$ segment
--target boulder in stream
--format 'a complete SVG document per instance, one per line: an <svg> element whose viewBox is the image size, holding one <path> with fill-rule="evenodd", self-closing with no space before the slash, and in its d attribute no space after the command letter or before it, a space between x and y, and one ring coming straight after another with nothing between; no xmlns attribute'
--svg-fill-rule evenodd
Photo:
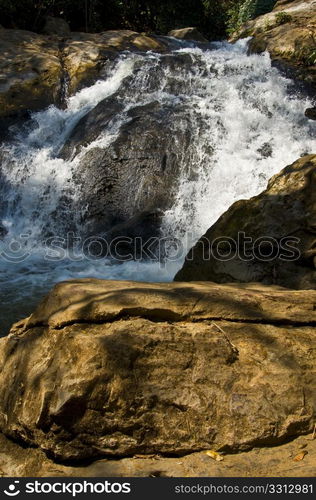
<svg viewBox="0 0 316 500"><path fill-rule="evenodd" d="M80 160L75 173L75 180L78 184L80 192L78 211L83 206L87 206L82 226L83 234L88 236L108 233L108 237L129 236L133 234L147 238L159 235L160 219L159 214L172 206L178 185L181 164L177 156L189 146L189 134L183 129L173 133L174 110L156 101L142 106L136 106L127 112L127 116L114 141L106 148L92 143L121 110L121 103L114 96L102 102L80 121L61 152L61 156L68 158L89 143L89 147Z"/></svg>
<svg viewBox="0 0 316 500"><path fill-rule="evenodd" d="M241 200L233 204L204 235L189 252L183 267L174 278L178 281L208 280L221 283L238 282L262 282L268 284L275 284L290 288L303 289L316 289L316 155L308 155L288 166L270 180L267 188L263 193L248 200Z"/></svg>

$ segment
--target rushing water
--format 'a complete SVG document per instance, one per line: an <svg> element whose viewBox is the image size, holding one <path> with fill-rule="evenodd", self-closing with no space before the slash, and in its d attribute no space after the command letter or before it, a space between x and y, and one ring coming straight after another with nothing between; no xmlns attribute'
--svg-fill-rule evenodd
<svg viewBox="0 0 316 500"><path fill-rule="evenodd" d="M38 300L55 282L75 277L99 277L111 279L129 279L149 281L170 281L183 262L184 254L175 262L127 262L121 265L105 259L93 260L83 256L75 261L66 255L58 262L47 259L47 250L41 246L43 231L49 228L52 234L62 235L63 225L55 215L63 194L75 200L79 195L74 179L74 174L82 156L93 147L107 148L118 135L121 127L128 119L127 113L131 108L155 101L174 110L173 134L190 127L190 148L183 152L179 143L177 154L181 167L176 200L173 207L165 213L162 224L163 234L180 238L186 251L234 201L252 196L264 189L270 177L300 156L315 151L315 138L316 124L304 117L304 109L312 104L308 99L293 93L293 83L272 67L268 54L247 56L246 40L232 45L225 42L211 44L203 49L179 42L171 55L123 53L114 63L106 78L70 97L66 109L62 110L53 106L32 116L32 123L15 131L15 140L1 146L2 165L0 190L2 203L0 221L7 234L0 243L1 323L3 332L8 324L30 312ZM66 161L58 157L58 153L80 119L103 100L118 92L124 108L91 144L86 145L70 160ZM76 226L76 231L80 236L80 213L69 213Z"/></svg>

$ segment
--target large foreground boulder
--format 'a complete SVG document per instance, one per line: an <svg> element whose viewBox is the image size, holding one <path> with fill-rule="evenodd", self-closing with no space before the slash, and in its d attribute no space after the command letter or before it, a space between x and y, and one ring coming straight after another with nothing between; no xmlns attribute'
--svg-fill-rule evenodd
<svg viewBox="0 0 316 500"><path fill-rule="evenodd" d="M248 200L242 200L233 204L206 233L190 251L182 268L174 278L178 281L211 280L219 283L232 282L262 282L268 284L275 284L291 288L304 289L316 289L316 154L304 157L287 167L271 179L266 190L259 195Z"/></svg>
<svg viewBox="0 0 316 500"><path fill-rule="evenodd" d="M315 421L316 315L316 291L291 291L273 287L220 285L205 283L148 284L132 282L112 282L86 279L62 283L55 287L32 316L13 327L9 336L0 342L1 361L0 378L0 429L7 436L31 446L37 446L59 460L79 460L105 455L118 457L141 453L181 454L211 448L226 451L245 450L257 445L277 444L293 436L312 431Z"/></svg>

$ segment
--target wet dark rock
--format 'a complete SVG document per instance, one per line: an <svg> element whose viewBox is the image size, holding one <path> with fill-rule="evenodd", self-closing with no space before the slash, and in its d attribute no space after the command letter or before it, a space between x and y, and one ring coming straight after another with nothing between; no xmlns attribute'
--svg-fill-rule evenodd
<svg viewBox="0 0 316 500"><path fill-rule="evenodd" d="M306 109L305 114L306 117L312 120L316 120L316 107L312 108L310 108Z"/></svg>
<svg viewBox="0 0 316 500"><path fill-rule="evenodd" d="M273 149L270 143L266 142L258 149L258 151L261 155L263 158L267 158L272 156L273 150Z"/></svg>
<svg viewBox="0 0 316 500"><path fill-rule="evenodd" d="M100 102L95 108L82 118L72 131L70 136L59 153L59 156L67 160L68 160L74 156L84 147L88 145L100 135L102 131L108 127L110 123L121 110L122 112L122 105L118 100L118 95L114 95Z"/></svg>
<svg viewBox="0 0 316 500"><path fill-rule="evenodd" d="M107 249L107 255L110 257L114 256L118 261L143 260L158 259L158 253L159 238L161 235L160 227L163 214L162 210L146 211L131 218L125 222L118 224L113 227L106 233ZM164 256L164 248L160 248L160 257Z"/></svg>
<svg viewBox="0 0 316 500"><path fill-rule="evenodd" d="M146 222L142 224L144 214L157 214L171 207L176 193L180 163L177 158L181 147L181 153L189 146L189 135L185 131L178 131L176 137L173 132L174 110L157 102L135 107L128 112L114 141L105 149L97 145L91 147L91 141L98 137L101 132L116 119L122 105L113 97L102 102L79 123L67 143L61 154L71 156L74 150L78 151L89 142L89 148L83 155L76 169L75 178L80 190L79 204L86 207L85 214L81 223L84 235L105 235L111 228L111 236L120 230L122 236L131 234L146 237L155 236L159 233L160 217L145 217Z"/></svg>

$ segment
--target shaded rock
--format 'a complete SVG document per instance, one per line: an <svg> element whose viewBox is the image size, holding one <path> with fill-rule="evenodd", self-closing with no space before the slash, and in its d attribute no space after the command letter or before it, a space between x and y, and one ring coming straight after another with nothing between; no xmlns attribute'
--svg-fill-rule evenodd
<svg viewBox="0 0 316 500"><path fill-rule="evenodd" d="M306 117L312 120L316 120L316 108L308 108L307 110L306 108L305 115Z"/></svg>
<svg viewBox="0 0 316 500"><path fill-rule="evenodd" d="M188 27L186 28L173 30L168 33L168 36L171 36L178 39L185 40L189 40L208 43L208 40L194 27Z"/></svg>
<svg viewBox="0 0 316 500"><path fill-rule="evenodd" d="M70 28L68 23L63 19L50 16L47 16L45 22L44 28L43 29L43 33L47 35L57 35L62 37L66 36L70 34Z"/></svg>
<svg viewBox="0 0 316 500"><path fill-rule="evenodd" d="M233 40L240 38L251 36L249 47L250 52L259 53L268 50L273 61L281 61L295 70L295 75L300 78L315 85L316 81L316 3L312 0L292 0L290 1L278 1L273 11L248 22L247 21L238 34L234 35Z"/></svg>
<svg viewBox="0 0 316 500"><path fill-rule="evenodd" d="M86 279L58 284L27 321L16 324L8 338L1 340L0 403L0 428L4 434L29 445L35 445L59 460L77 460L107 455L118 457L140 453L164 453L181 454L211 448L221 450L244 450L256 445L277 444L293 436L312 431L315 417L315 381L312 375L316 366L315 341L316 291L285 291L278 288L259 286L232 286L207 283L189 283L148 284L131 282L110 282Z"/></svg>
<svg viewBox="0 0 316 500"><path fill-rule="evenodd" d="M190 251L182 268L174 279L178 281L210 280L221 283L230 282L249 282L258 281L269 284L275 284L291 288L304 289L316 289L316 154L304 157L287 167L271 179L266 190L256 197L236 202L206 233Z"/></svg>

